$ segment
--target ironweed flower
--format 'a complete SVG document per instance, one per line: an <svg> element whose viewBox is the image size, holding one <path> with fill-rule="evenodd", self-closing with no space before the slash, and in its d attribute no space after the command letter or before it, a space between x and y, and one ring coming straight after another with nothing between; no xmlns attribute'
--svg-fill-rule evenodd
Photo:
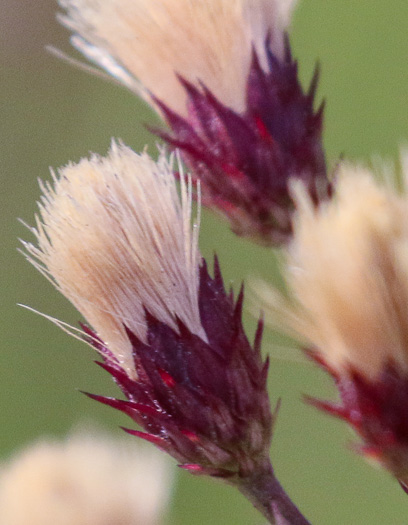
<svg viewBox="0 0 408 525"><path fill-rule="evenodd" d="M273 305L275 320L284 324L312 350L307 352L333 376L340 393L340 403L311 400L316 406L348 422L362 438L362 445L355 447L359 452L376 460L392 473L404 486L408 481L408 196L406 189L400 194L392 187L376 181L372 173L361 167L346 166L341 167L333 201L315 209L303 187L295 188L297 211L294 228L294 238L287 255L286 278L290 295L289 302L267 294L263 297Z"/></svg>
<svg viewBox="0 0 408 525"><path fill-rule="evenodd" d="M267 367L260 355L262 325L260 321L253 348L247 341L241 322L242 289L236 302L231 292L226 294L217 261L211 278L197 248L198 222L191 226L192 208L192 185L184 179L180 164L181 200L172 173L172 164L162 152L157 165L145 154L139 156L124 146L114 144L107 158L94 157L62 169L54 178L53 186L45 183L36 230L37 246L26 244L29 258L81 312L93 328L83 326L88 339L103 357L102 367L112 375L126 397L127 401L93 395L89 396L126 413L146 431L127 430L132 434L152 442L176 458L184 468L192 472L231 478L248 476L261 465L269 464L272 419L266 387Z"/></svg>
<svg viewBox="0 0 408 525"><path fill-rule="evenodd" d="M158 1L143 0L135 1L59 0L67 12L60 20L75 33L71 41L86 56L110 72L121 82L143 96L164 118L172 131L155 130L157 134L181 151L195 181L200 179L204 204L221 213L229 222L234 232L267 245L283 243L291 234L291 216L293 209L287 185L291 177L304 180L314 201L326 198L330 190L321 141L323 106L315 112L314 101L318 78L317 71L307 94L303 92L297 76L297 65L292 56L285 32L295 0L214 0L199 2L166 0Z"/></svg>
<svg viewBox="0 0 408 525"><path fill-rule="evenodd" d="M2 465L0 473L0 521L2 525L104 525L108 524L133 525L159 525L169 498L172 478L170 464L162 454L145 446L131 446L128 440L116 439L91 433L77 432L63 442L43 440L31 445Z"/></svg>

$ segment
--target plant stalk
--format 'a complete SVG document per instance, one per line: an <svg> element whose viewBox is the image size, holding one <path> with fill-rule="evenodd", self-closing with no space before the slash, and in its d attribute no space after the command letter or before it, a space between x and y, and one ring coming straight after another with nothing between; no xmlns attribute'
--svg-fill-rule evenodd
<svg viewBox="0 0 408 525"><path fill-rule="evenodd" d="M276 525L311 525L310 524L289 497L279 482L275 475L271 464L268 462L263 469L256 470L249 476L241 478L237 485L240 491L263 515L271 524Z"/></svg>

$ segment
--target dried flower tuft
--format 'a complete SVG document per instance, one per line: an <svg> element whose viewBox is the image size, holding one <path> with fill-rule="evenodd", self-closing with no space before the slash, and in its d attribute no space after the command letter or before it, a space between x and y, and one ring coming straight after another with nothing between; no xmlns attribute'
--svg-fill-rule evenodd
<svg viewBox="0 0 408 525"><path fill-rule="evenodd" d="M92 327L82 326L89 341L103 357L102 367L112 375L126 397L127 401L93 395L89 396L127 414L147 432L128 430L133 434L152 442L176 458L185 469L195 473L239 479L253 475L257 468L269 469L269 449L272 431L272 418L266 386L268 363L263 363L260 352L262 325L260 321L253 348L243 330L241 317L243 291L235 302L232 293L226 294L218 263L215 264L214 278L210 277L205 262L201 262L197 246L197 226L191 226L191 185L186 186L181 172L181 203L168 161L162 155L157 165L145 155L138 156L123 146L114 145L107 158L94 157L63 169L52 185L43 185L44 192L35 234L39 245L26 244L30 260L78 307Z"/></svg>
<svg viewBox="0 0 408 525"><path fill-rule="evenodd" d="M154 130L172 146L179 148L195 180L201 180L204 204L221 213L229 222L234 232L268 246L282 244L290 238L293 207L288 191L290 178L298 178L305 182L315 203L328 197L330 190L321 140L323 105L315 112L314 101L318 78L317 71L308 93L304 93L298 79L296 62L292 58L286 31L295 0L213 0L202 2L165 0L160 2L147 0L134 1L59 0L66 12L60 21L74 32L72 43L86 56L111 73L120 81L144 97L163 117L172 131Z"/></svg>
<svg viewBox="0 0 408 525"><path fill-rule="evenodd" d="M176 161L181 183L181 202L173 175L174 159L168 160L163 152L156 163L145 153L138 155L123 145L114 143L106 159L95 155L90 159L83 159L79 164L66 166L53 175L53 184L42 183L43 196L39 205L40 213L37 219L37 228L32 230L37 239L37 245L25 243L26 251L31 262L54 283L58 290L68 298L92 326L120 363L130 373L134 371L130 345L124 325L142 340L146 340L147 327L144 318L144 308L171 327L177 328L177 319L182 320L192 332L204 337L197 304L198 268L200 256L197 244L199 225L197 221L192 228L192 207L191 184L185 182L181 165Z"/></svg>
<svg viewBox="0 0 408 525"><path fill-rule="evenodd" d="M365 441L360 452L379 461L404 483L408 480L408 202L406 190L401 194L377 181L368 170L344 165L339 170L334 200L316 209L303 186L299 185L294 190L297 206L297 214L294 227L294 239L287 253L286 279L291 299L287 302L271 297L273 309L281 311L275 319L284 324L305 343L311 356L330 372L335 379L341 396L341 404L313 401L316 405L349 422Z"/></svg>

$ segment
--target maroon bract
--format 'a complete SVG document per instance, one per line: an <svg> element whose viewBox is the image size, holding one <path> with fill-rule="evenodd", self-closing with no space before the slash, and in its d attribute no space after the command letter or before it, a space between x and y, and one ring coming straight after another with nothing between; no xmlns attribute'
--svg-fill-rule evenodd
<svg viewBox="0 0 408 525"><path fill-rule="evenodd" d="M241 316L243 296L242 289L235 303L232 294L226 294L220 271L216 260L214 279L209 276L205 262L200 268L199 304L201 320L208 341L195 335L179 320L177 332L146 312L147 340L146 345L128 330L128 336L132 345L138 379L131 379L108 350L96 342L96 334L87 329L92 341L104 358L100 365L111 374L127 398L123 400L94 395L90 397L124 412L143 428L145 432L126 429L129 433L150 441L176 458L182 467L194 473L221 477L248 476L261 465L269 464L269 449L273 422L266 386L268 362L263 363L260 353L260 346L263 323L259 322L253 348L249 343L243 330Z"/></svg>
<svg viewBox="0 0 408 525"><path fill-rule="evenodd" d="M357 432L364 443L353 445L353 449L370 459L375 460L392 473L400 482L405 491L407 491L408 477L408 375L392 362L387 364L376 380L367 378L357 371L350 369L348 374L337 374L325 365L320 356L316 360L334 379L340 395L341 403L323 401L308 397L306 398L309 403L333 416L345 421ZM314 359L313 351L309 355Z"/></svg>
<svg viewBox="0 0 408 525"><path fill-rule="evenodd" d="M330 192L321 137L323 114L323 103L315 113L313 106L318 79L317 68L308 93L304 93L298 79L296 62L292 57L288 40L286 40L286 52L282 61L275 56L267 41L265 45L268 64L267 72L262 68L254 50L247 85L247 101L245 111L241 114L224 105L202 84L201 89L180 78L188 95L188 118L183 118L160 100L155 100L171 128L171 132L154 130L170 144L180 149L187 164L196 180L200 180L204 204L222 213L230 222L233 231L239 235L248 236L265 245L279 244L287 240L291 233L291 217L293 209L289 189L289 179L296 178L305 182L314 201L326 197Z"/></svg>

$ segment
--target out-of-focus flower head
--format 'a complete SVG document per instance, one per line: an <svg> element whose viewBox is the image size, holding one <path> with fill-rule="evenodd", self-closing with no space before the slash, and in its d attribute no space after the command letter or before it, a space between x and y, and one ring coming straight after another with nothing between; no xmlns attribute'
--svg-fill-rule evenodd
<svg viewBox="0 0 408 525"><path fill-rule="evenodd" d="M241 322L242 290L236 302L231 294L226 294L217 262L212 279L198 251L198 222L192 224L192 187L184 178L180 165L181 200L172 173L172 164L162 153L157 164L145 154L139 156L124 146L114 144L107 158L94 157L64 168L54 178L53 186L45 185L36 229L37 245L25 244L29 257L80 310L93 328L84 327L88 339L103 357L102 367L110 373L126 396L127 401L91 395L95 399L121 410L144 428L145 432L133 430L129 432L154 443L177 459L183 467L193 472L228 477L244 477L268 461L272 419L266 387L267 365L263 363L260 353L262 321L259 325L253 348L247 341Z"/></svg>
<svg viewBox="0 0 408 525"><path fill-rule="evenodd" d="M0 521L2 525L104 525L108 523L126 525L159 525L168 502L172 481L171 468L166 458L154 450L142 445L136 446L127 440L110 438L94 434L80 432L72 435L64 442L44 440L32 445L3 465L0 470Z"/></svg>
<svg viewBox="0 0 408 525"><path fill-rule="evenodd" d="M253 47L261 57L262 62L266 67L265 38L270 35L275 51L282 59L284 54L283 32L288 25L295 0L210 0L204 1L172 0L58 0L67 13L59 15L60 21L73 31L72 44L87 57L144 98L154 106L153 95L182 116L187 116L187 94L177 75L193 83L203 82L221 102L237 111L243 111L245 107L245 91Z"/></svg>
<svg viewBox="0 0 408 525"><path fill-rule="evenodd" d="M62 22L74 32L72 43L90 59L109 71L121 82L143 96L161 115L170 127L171 132L155 130L170 144L180 149L195 181L200 179L204 203L227 218L235 232L267 245L284 243L291 234L291 216L293 209L288 190L290 178L299 178L305 182L314 201L325 198L330 192L321 140L323 110L314 111L314 101L318 75L314 77L308 93L304 93L298 79L296 62L292 58L286 33L295 0L212 0L205 2L192 2L188 0L121 0L59 0L67 13L61 17Z"/></svg>
<svg viewBox="0 0 408 525"><path fill-rule="evenodd" d="M272 306L275 323L283 324L303 341L310 355L333 375L342 400L338 403L312 401L316 406L348 422L362 438L363 444L355 448L371 459L375 459L387 469L405 486L408 481L408 196L405 188L401 194L390 184L379 183L370 171L364 168L345 165L340 168L333 201L316 209L302 186L295 188L297 212L294 228L294 238L287 254L286 278L290 299L286 301L276 295L261 291L265 300Z"/></svg>

